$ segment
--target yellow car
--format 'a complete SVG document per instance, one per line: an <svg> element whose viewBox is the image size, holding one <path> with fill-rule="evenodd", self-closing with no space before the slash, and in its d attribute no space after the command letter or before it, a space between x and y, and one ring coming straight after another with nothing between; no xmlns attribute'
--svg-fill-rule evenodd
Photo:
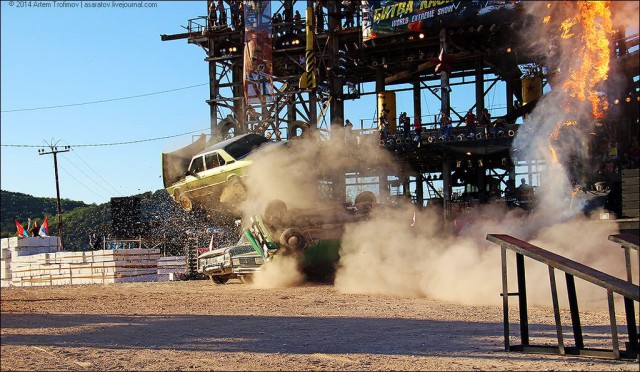
<svg viewBox="0 0 640 372"><path fill-rule="evenodd" d="M269 142L268 138L255 134L245 134L226 140L205 148L205 139L204 134L199 140L184 148L171 153L163 153L163 179L165 188L176 202L180 204L185 211L190 211L196 207L211 210L223 209L223 204L234 205L246 198L246 188L243 180L252 161L247 159L248 155L254 150Z"/></svg>

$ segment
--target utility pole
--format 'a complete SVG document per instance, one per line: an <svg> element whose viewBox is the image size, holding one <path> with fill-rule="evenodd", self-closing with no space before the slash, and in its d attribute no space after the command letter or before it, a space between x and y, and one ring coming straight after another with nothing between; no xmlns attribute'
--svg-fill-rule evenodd
<svg viewBox="0 0 640 372"><path fill-rule="evenodd" d="M59 244L56 250L62 250L63 227L62 224L60 192L59 183L58 173L57 158L57 153L62 152L66 152L70 151L70 146L65 146L60 149L54 144L47 144L50 149L48 152L44 149L39 149L38 151L39 155L53 154L55 174L56 187L57 195L57 206L58 226Z"/></svg>

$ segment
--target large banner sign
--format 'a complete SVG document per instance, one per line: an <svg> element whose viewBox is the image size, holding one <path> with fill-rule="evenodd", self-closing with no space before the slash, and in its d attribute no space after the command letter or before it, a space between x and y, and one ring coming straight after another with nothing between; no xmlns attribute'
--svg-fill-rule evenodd
<svg viewBox="0 0 640 372"><path fill-rule="evenodd" d="M415 0L403 1L381 0L362 0L363 26L363 40L367 40L409 32L422 32L432 30L437 31L442 27L454 27L472 23L492 23L500 20L513 10L517 1L463 1L441 0Z"/></svg>
<svg viewBox="0 0 640 372"><path fill-rule="evenodd" d="M245 1L245 37L244 60L244 72L243 76L244 82L245 99L248 104L258 104L268 102L272 102L274 89L273 86L272 52L271 17L271 2L267 0L253 0L249 1Z"/></svg>

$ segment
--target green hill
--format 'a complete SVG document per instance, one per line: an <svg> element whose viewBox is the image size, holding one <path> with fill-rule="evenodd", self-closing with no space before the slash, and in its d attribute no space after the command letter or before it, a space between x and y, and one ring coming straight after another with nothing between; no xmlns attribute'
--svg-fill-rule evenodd
<svg viewBox="0 0 640 372"><path fill-rule="evenodd" d="M28 218L31 218L32 222L37 219L40 225L46 216L48 216L51 234L53 229L57 233L57 203L55 198L46 198L36 197L22 193L0 190L0 236L3 238L16 235L16 226L14 221L17 220L26 228ZM61 199L61 208L63 213L72 211L78 208L88 207L87 203L65 199Z"/></svg>

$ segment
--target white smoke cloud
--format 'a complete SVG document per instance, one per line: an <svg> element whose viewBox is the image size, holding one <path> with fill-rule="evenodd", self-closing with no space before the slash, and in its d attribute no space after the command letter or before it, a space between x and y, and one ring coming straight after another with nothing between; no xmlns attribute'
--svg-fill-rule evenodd
<svg viewBox="0 0 640 372"><path fill-rule="evenodd" d="M515 140L516 155L521 159L542 159L547 165L541 177L542 185L537 192L538 204L534 212L528 213L521 210L508 210L502 205L483 206L470 212L466 219L468 223L459 235L455 235L449 223L443 223L441 215L409 205L375 209L369 220L347 225L342 241L341 256L335 280L336 289L351 293L388 294L402 296L422 296L461 303L500 304L501 280L500 247L485 240L489 233L508 234L620 277L624 277L622 256L610 253L618 248L607 240L608 235L617 231L615 223L590 220L578 213L581 208L572 196L572 187L566 165L572 159L582 159L585 155L585 131L572 128L561 132L561 140L552 142L558 154L559 164L553 164L549 138L559 124L567 120L582 120L590 116L590 104L574 102L569 116L564 106L569 98L560 88L574 64L581 39L577 37L568 42L559 42L556 48L550 48L559 71L555 72L554 90L543 97L526 121ZM394 169L392 160L385 150L376 145L357 148L340 140L318 143L317 137L299 141L286 151L261 151L249 173L249 198L242 208L246 215L260 213L271 199L282 199L291 208L308 208L318 206L321 201L317 191L318 179L328 175L342 175L341 171L358 164L375 174L382 174L381 169ZM529 303L550 306L547 267L527 260ZM589 306L600 306L606 301L598 287L578 285L581 294ZM540 33L543 28L535 23L528 36L528 40L543 40L544 44L530 45L541 53L548 53L551 38ZM577 8L571 4L564 8L557 4L559 11L554 14L559 17L569 16ZM546 4L538 2L525 2L525 7L533 14ZM515 269L512 254L509 261L510 284L514 285ZM563 277L557 274L558 286L562 285ZM333 133L334 138L342 138L339 130ZM416 223L411 227L414 214Z"/></svg>

